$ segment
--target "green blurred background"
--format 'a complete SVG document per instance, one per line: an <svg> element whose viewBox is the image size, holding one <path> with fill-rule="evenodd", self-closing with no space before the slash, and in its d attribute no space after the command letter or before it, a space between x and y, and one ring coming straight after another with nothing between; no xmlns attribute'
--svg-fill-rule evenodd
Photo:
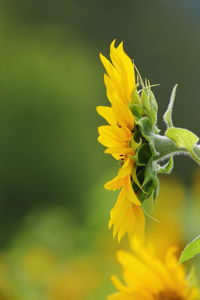
<svg viewBox="0 0 200 300"><path fill-rule="evenodd" d="M196 0L160 1L156 0L124 1L100 1L82 0L68 1L64 0L52 1L1 0L0 5L0 247L6 251L15 251L15 262L17 253L33 244L44 245L53 249L59 257L81 254L95 253L97 247L96 234L107 234L107 222L110 209L116 196L102 189L103 183L115 174L117 166L111 158L103 154L103 147L97 143L97 126L104 123L96 114L95 106L107 104L103 82L103 70L98 55L100 51L108 55L110 42L115 38L119 41L123 40L126 52L133 58L143 77L147 77L153 83L160 83L160 86L154 89L159 105L159 127L164 131L162 116L167 106L171 90L175 83L179 84L174 112L174 125L181 127L185 127L200 135L198 124L200 107L199 92L200 64L200 3ZM193 174L196 166L188 157L176 157L174 173L184 185L187 192L191 190ZM30 297L20 295L21 299L41 299L33 293ZM196 233L199 223L193 230L192 234ZM57 296L57 299L70 299ZM106 238L111 239L111 232Z"/></svg>

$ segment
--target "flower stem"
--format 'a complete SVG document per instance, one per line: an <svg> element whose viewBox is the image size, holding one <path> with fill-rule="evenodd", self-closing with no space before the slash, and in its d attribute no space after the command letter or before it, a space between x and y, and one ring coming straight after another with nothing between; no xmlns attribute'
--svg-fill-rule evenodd
<svg viewBox="0 0 200 300"><path fill-rule="evenodd" d="M168 157L170 156L168 155L173 155L177 153L188 154L190 155L193 160L199 164L200 164L200 145L196 144L194 147L192 152L188 152L187 149L177 147L174 141L169 138L165 136L159 135L154 135L153 143L156 151L158 152L158 155L154 157L154 161L157 161L162 160Z"/></svg>
<svg viewBox="0 0 200 300"><path fill-rule="evenodd" d="M195 160L200 166L200 145L195 144L197 145L194 146L193 153L194 154L190 154L194 161Z"/></svg>
<svg viewBox="0 0 200 300"><path fill-rule="evenodd" d="M177 147L173 140L165 136L159 135L154 135L154 144L155 150L159 153L157 154L159 155L155 156L154 161L157 161L162 160L168 157L169 155L179 153L187 153L187 151L185 148L181 148ZM198 151L199 153L199 159L200 157L200 147Z"/></svg>

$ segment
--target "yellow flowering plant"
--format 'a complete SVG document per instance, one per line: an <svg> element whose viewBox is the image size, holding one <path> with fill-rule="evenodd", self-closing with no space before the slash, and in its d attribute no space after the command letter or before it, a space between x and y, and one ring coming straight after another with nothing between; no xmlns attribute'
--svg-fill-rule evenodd
<svg viewBox="0 0 200 300"><path fill-rule="evenodd" d="M145 248L142 245L135 241L132 254L121 250L117 252L117 258L122 266L124 283L121 282L116 276L112 276L112 280L114 285L118 291L112 294L108 297L108 300L183 300L196 300L199 296L199 290L197 286L193 270L187 275L182 265L178 263L175 253L177 249L173 247L169 248L166 252L165 258L162 260L158 259L152 246Z"/></svg>
<svg viewBox="0 0 200 300"><path fill-rule="evenodd" d="M149 216L148 205L153 204L157 196L159 185L158 174L163 173L170 173L173 167L173 158L177 153L184 154L189 154L199 165L200 161L200 147L198 144L199 138L193 133L186 129L175 127L172 120L172 110L174 103L177 85L173 88L168 108L163 117L167 127L165 134L161 136L157 124L157 117L158 105L152 90L152 86L148 80L143 80L130 57L125 53L122 42L117 46L115 46L115 39L110 46L110 61L100 53L101 61L106 71L104 75L104 81L106 88L107 97L111 106L97 106L97 112L109 123L98 128L99 135L98 140L102 145L106 147L105 153L110 154L121 164L116 177L105 184L105 188L109 190L120 190L118 196L117 200L110 214L109 228L113 227L113 237L117 236L119 241L127 233L131 241L133 237L142 238L144 234L145 222L144 214Z"/></svg>

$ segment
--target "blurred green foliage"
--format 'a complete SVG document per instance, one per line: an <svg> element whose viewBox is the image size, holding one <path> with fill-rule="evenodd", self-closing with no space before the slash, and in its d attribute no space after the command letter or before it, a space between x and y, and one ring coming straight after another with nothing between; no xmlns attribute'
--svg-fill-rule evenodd
<svg viewBox="0 0 200 300"><path fill-rule="evenodd" d="M26 214L31 208L39 206L45 207L52 204L59 203L66 204L81 222L84 217L83 211L82 194L95 181L96 169L93 168L94 164L101 170L100 164L94 154L99 148L95 141L97 125L95 111L95 103L100 88L94 78L99 72L88 51L76 42L68 42L62 34L56 35L56 32L48 38L49 31L44 30L38 37L37 32L18 28L14 31L7 26L0 36L2 48L0 50L1 69L0 74L0 93L1 97L0 110L0 139L1 143L0 152L1 169L0 174L1 180L0 184L1 212L0 225L7 228L7 234L12 228L13 223L18 223L18 219ZM1 232L1 241L6 238ZM91 104L91 99L95 101Z"/></svg>

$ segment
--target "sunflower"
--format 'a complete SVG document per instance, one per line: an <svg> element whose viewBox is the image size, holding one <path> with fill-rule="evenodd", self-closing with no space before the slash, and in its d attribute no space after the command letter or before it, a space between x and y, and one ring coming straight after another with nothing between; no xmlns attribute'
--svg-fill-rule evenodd
<svg viewBox="0 0 200 300"><path fill-rule="evenodd" d="M134 246L134 253L128 253L120 250L117 254L118 260L123 268L123 274L125 285L114 276L112 278L113 283L118 290L118 292L113 294L108 297L108 300L180 300L194 300L198 299L199 291L195 283L194 276L192 280L186 279L186 275L182 265L178 264L175 254L176 248L173 247L168 249L164 261L159 260L155 255L151 246L147 249L138 244Z"/></svg>
<svg viewBox="0 0 200 300"><path fill-rule="evenodd" d="M119 241L127 232L131 240L133 235L142 237L144 230L144 216L140 201L133 188L133 183L134 175L136 172L135 162L133 158L134 154L134 149L131 145L135 129L135 118L129 106L134 102L133 94L136 89L136 83L135 79L134 66L132 61L124 51L122 42L115 48L115 41L112 41L110 48L110 61L100 54L101 61L107 73L103 75L106 88L107 96L110 102L110 107L100 106L97 107L97 112L107 121L109 125L101 126L98 128L99 134L98 141L107 148L104 152L112 155L115 159L119 161L121 166L116 177L105 184L105 188L109 190L120 190L116 203L110 213L109 228L113 227L113 237L117 236Z"/></svg>

